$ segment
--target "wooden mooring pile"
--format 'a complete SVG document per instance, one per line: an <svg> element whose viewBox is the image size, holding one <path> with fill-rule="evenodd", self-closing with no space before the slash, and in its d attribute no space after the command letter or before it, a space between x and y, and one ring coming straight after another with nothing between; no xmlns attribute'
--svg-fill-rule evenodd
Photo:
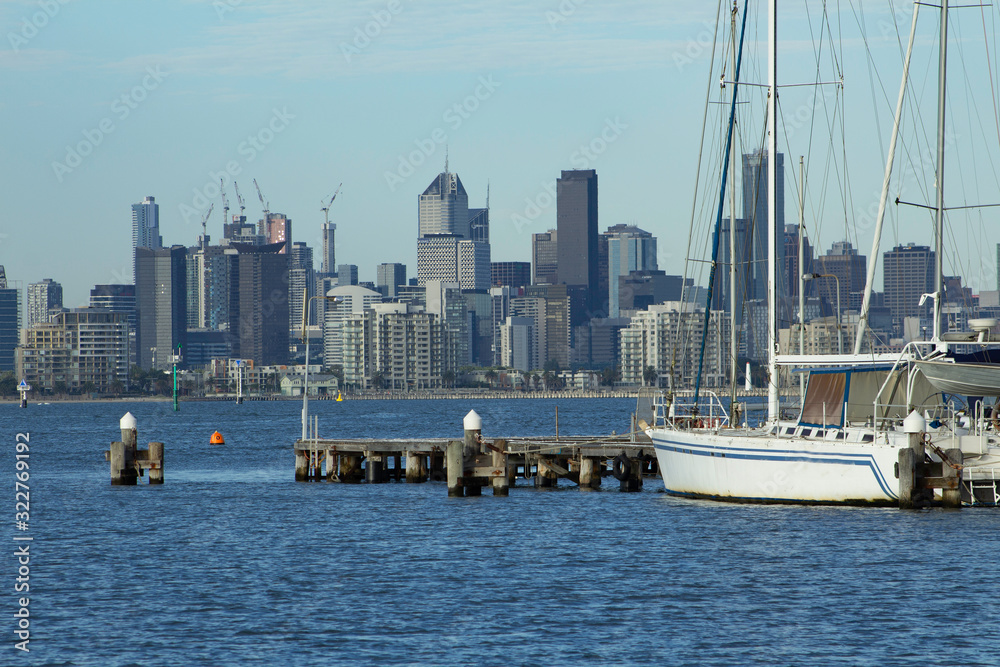
<svg viewBox="0 0 1000 667"><path fill-rule="evenodd" d="M110 463L111 485L136 485L138 477L142 476L145 470L149 471L149 484L162 484L164 480L163 462L164 458L164 444L160 442L150 442L147 449L139 449L137 445L137 419L128 411L120 421L122 441L111 442L110 449L105 451L105 457Z"/></svg>
<svg viewBox="0 0 1000 667"><path fill-rule="evenodd" d="M453 497L478 496L489 486L497 496L506 496L519 478L532 481L536 488L554 487L562 477L570 480L584 490L600 488L603 478L610 476L618 481L620 491L641 491L643 475L658 474L651 442L644 437L634 440L631 434L593 437L565 436L482 438L482 419L472 410L463 421L464 435L462 440L443 438L404 439L322 439L314 437L295 442L295 481L322 481L360 483L447 481L448 495Z"/></svg>

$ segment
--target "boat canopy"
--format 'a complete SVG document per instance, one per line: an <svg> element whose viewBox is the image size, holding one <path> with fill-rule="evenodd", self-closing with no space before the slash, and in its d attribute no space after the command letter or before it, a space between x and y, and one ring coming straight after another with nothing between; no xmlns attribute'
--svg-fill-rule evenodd
<svg viewBox="0 0 1000 667"><path fill-rule="evenodd" d="M819 427L842 427L849 423L868 423L873 419L875 401L884 384L886 389L879 402L879 419L903 419L908 413L906 392L908 371L904 366L893 371L891 366L847 367L817 370L810 370L807 388L799 421L801 425ZM913 376L912 401L918 409L932 409L941 404L941 395L919 372Z"/></svg>

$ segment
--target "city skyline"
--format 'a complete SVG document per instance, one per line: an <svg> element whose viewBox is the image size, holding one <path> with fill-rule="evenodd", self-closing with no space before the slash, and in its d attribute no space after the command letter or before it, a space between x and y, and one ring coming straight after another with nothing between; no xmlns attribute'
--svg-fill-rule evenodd
<svg viewBox="0 0 1000 667"><path fill-rule="evenodd" d="M231 180L239 181L251 224L264 216L251 180L257 179L271 210L296 221L294 238L321 252L323 208L341 181L345 185L328 212L337 229L337 261L358 265L361 281L374 281L378 263L417 264L412 239L418 223L414 202L448 157L476 202L491 190L491 243L495 262L529 260L532 235L556 228L555 183L562 169L597 169L601 178L600 225L635 224L661 238L687 238L714 16L711 8L649 2L609 3L465 3L459 12L440 3L370 2L339 8L247 0L207 0L167 6L154 3L56 4L38 27L38 2L6 2L0 10L10 48L0 60L11 88L1 111L9 126L22 128L7 144L4 177L9 189L8 216L26 222L0 229L0 258L9 279L23 286L50 276L65 286L67 307L85 305L92 285L128 282L131 269L128 207L152 195L160 206L162 245L195 245L210 202L216 206L207 228L214 241L222 237L222 205L216 177L224 177L231 215L238 211ZM871 117L864 49L855 32L845 31L845 77L853 98L847 114L865 127L851 126L851 219L867 214L884 165ZM960 230L964 245L947 256L945 274L966 276L977 291L995 283L995 257ZM881 79L889 90L898 82L898 46L891 16L882 7L867 14L873 56L887 63ZM834 214L807 221L807 233L816 248L846 239L868 255L870 226L851 237ZM900 220L883 242L883 249L902 243L930 244L930 225ZM781 72L789 79L811 80L808 66L796 62L812 45L794 42L779 51ZM661 245L657 263L669 274L683 273L683 247ZM791 89L784 94L786 135L800 127L800 100ZM809 34L801 7L781 12L786 34ZM778 147L788 155L786 219L795 219L791 182L800 150ZM156 25L140 40L123 36L122 25ZM880 100L878 110L884 136L892 106ZM906 31L910 6L902 2L895 19ZM920 24L921 36L936 32L929 11Z"/></svg>

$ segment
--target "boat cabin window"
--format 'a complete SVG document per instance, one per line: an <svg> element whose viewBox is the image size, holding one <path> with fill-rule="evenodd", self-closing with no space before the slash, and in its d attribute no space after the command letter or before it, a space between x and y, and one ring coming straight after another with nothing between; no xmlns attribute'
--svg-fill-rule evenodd
<svg viewBox="0 0 1000 667"><path fill-rule="evenodd" d="M789 436L794 435L795 431L795 427L786 427L784 430L784 434Z"/></svg>
<svg viewBox="0 0 1000 667"><path fill-rule="evenodd" d="M801 433L802 437L808 437L812 435L812 429L803 429Z"/></svg>
<svg viewBox="0 0 1000 667"><path fill-rule="evenodd" d="M864 433L861 438L861 442L873 442L875 436L871 433Z"/></svg>
<svg viewBox="0 0 1000 667"><path fill-rule="evenodd" d="M820 437L821 438L825 436L825 430L821 429L817 429L816 434L815 432L816 437Z"/></svg>
<svg viewBox="0 0 1000 667"><path fill-rule="evenodd" d="M841 440L846 440L847 435L846 431L838 431L836 434L836 439Z"/></svg>

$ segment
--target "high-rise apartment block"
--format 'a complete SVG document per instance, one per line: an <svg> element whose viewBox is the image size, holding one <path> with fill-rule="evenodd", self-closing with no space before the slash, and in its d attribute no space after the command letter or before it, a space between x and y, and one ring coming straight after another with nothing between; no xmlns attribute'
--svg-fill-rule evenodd
<svg viewBox="0 0 1000 667"><path fill-rule="evenodd" d="M616 319L619 315L619 289L620 279L634 272L657 270L657 243L652 234L633 225L618 224L609 228L603 235L606 239L608 250L608 292L607 296L609 316Z"/></svg>
<svg viewBox="0 0 1000 667"><path fill-rule="evenodd" d="M0 371L15 371L15 350L18 345L21 326L21 290L15 287L10 287L6 278L4 267L0 264Z"/></svg>
<svg viewBox="0 0 1000 667"><path fill-rule="evenodd" d="M59 311L63 305L63 290L61 284L47 278L38 283L29 283L27 293L27 327L29 328L39 323L48 322L53 310Z"/></svg>
<svg viewBox="0 0 1000 667"><path fill-rule="evenodd" d="M183 354L183 346L186 341L187 319L187 309L186 250L184 246L176 245L167 249L136 248L136 302L138 314L138 363L144 369L166 370L172 367L174 355Z"/></svg>
<svg viewBox="0 0 1000 667"><path fill-rule="evenodd" d="M292 220L282 213L269 213L266 218L259 221L258 234L264 238L264 244L271 244L284 243L283 247L277 252L280 254L287 254L291 251L292 245Z"/></svg>
<svg viewBox="0 0 1000 667"><path fill-rule="evenodd" d="M867 275L867 258L859 254L849 241L835 242L827 253L816 257L813 266L814 272L836 276L836 280L829 278L819 278L813 281L815 293L824 298L831 307L836 309L838 301L837 288L839 284L839 303L842 311L853 310L860 311Z"/></svg>
<svg viewBox="0 0 1000 667"><path fill-rule="evenodd" d="M140 248L159 249L163 247L159 227L159 205L155 203L155 197L149 196L140 203L132 204L132 238L133 260L133 282L135 282L136 271L135 256L135 249Z"/></svg>
<svg viewBox="0 0 1000 667"><path fill-rule="evenodd" d="M231 288L229 326L233 354L240 358L250 360L259 365L287 364L289 353L289 254L282 254L283 243L259 246L237 245L238 255L231 256L230 279Z"/></svg>
<svg viewBox="0 0 1000 667"><path fill-rule="evenodd" d="M934 291L935 252L929 246L918 246L911 243L906 245L900 245L883 254L884 305L889 308L896 333L901 332L903 318L928 316L934 303L928 298L923 306L919 305L921 295Z"/></svg>
<svg viewBox="0 0 1000 667"><path fill-rule="evenodd" d="M292 247L288 282L290 326L291 331L300 331L303 323L303 309L308 307L308 300L315 295L316 282L313 257L313 249L303 242L293 242ZM307 313L309 317L308 326L315 323L315 310L311 307Z"/></svg>

